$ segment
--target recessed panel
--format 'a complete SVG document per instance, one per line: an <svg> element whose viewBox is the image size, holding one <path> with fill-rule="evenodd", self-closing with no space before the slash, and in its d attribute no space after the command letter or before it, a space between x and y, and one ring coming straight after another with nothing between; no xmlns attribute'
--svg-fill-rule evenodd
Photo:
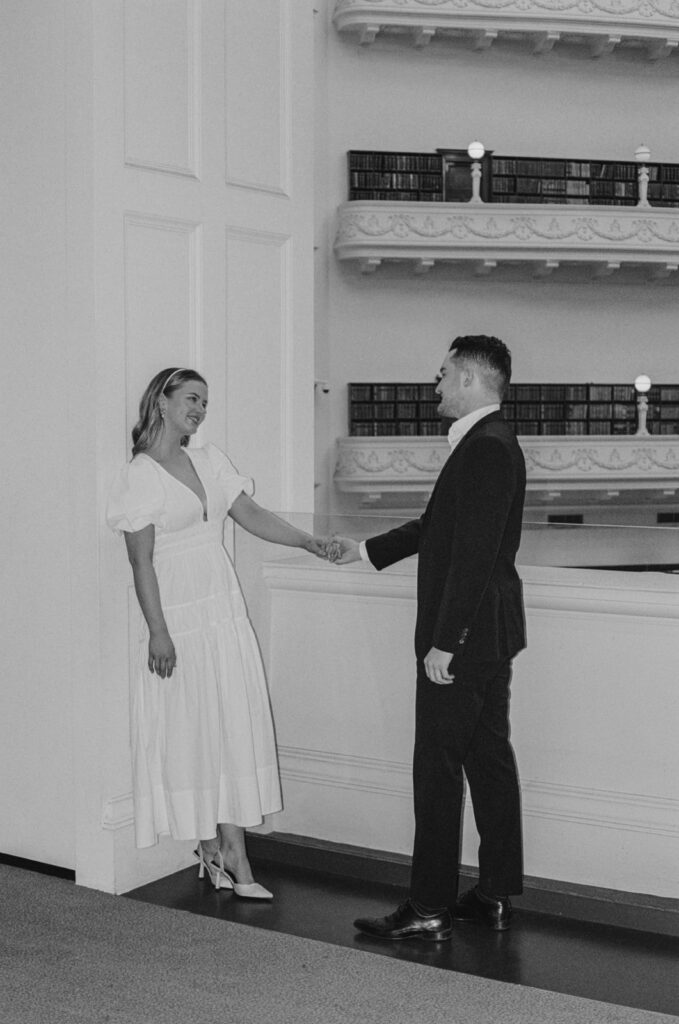
<svg viewBox="0 0 679 1024"><path fill-rule="evenodd" d="M199 287L198 272L200 227L192 223L140 216L127 215L125 227L125 307L128 408L128 433L137 418L139 399L144 388L153 375L166 366L193 366L198 359L199 303Z"/></svg>
<svg viewBox="0 0 679 1024"><path fill-rule="evenodd" d="M290 383L287 379L290 356L290 336L288 299L289 241L280 235L232 229L227 232L227 378L226 382L227 442L230 454L241 472L255 478L256 497L273 510L282 510L285 506L288 465L287 447L290 443L289 412Z"/></svg>
<svg viewBox="0 0 679 1024"><path fill-rule="evenodd" d="M244 3L240 0L226 0L225 74L226 78L225 128L227 183L282 194L289 193L289 161L290 157L288 84L290 71L288 57L289 39L288 0L259 0L255 3Z"/></svg>
<svg viewBox="0 0 679 1024"><path fill-rule="evenodd" d="M125 164L196 177L199 173L199 114L200 92L198 47L200 7L196 0L128 0L125 5Z"/></svg>

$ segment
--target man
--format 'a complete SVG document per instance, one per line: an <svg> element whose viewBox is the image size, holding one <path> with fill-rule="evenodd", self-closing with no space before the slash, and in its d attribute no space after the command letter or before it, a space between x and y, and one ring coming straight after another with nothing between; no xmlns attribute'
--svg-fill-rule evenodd
<svg viewBox="0 0 679 1024"><path fill-rule="evenodd" d="M409 898L393 913L378 919L359 918L354 924L361 932L386 939L449 939L453 921L477 921L500 931L508 928L511 916L510 895L522 892L522 849L519 782L509 735L509 691L512 659L525 645L522 587L514 565L520 539L525 486L525 466L521 449L499 410L511 376L511 353L498 338L465 335L453 341L436 382L440 416L455 418L448 436L452 452L440 474L422 518L361 543L336 537L336 560L342 565L365 557L378 570L418 552L417 617L415 639L417 666L416 729L413 767L415 830ZM464 794L463 771L467 779L480 840L478 886L457 900L460 831Z"/></svg>

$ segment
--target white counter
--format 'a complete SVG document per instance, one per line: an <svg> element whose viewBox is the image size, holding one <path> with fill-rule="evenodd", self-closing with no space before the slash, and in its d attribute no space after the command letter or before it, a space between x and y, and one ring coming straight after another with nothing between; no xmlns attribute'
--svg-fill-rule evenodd
<svg viewBox="0 0 679 1024"><path fill-rule="evenodd" d="M522 780L526 875L676 898L679 887L679 578L666 574L528 566L520 569L525 588L529 646L515 661L512 704L513 739ZM414 676L415 558L379 573L362 564L340 568L304 556L265 562L249 579L249 602L267 664L280 753L285 809L273 824L278 831L380 850L410 853L413 829L410 771L413 734ZM475 865L477 838L469 805L466 812L463 863Z"/></svg>

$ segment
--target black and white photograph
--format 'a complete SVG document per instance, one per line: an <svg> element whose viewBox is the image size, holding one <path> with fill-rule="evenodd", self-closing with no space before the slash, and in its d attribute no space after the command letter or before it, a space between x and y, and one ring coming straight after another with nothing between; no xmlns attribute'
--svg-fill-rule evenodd
<svg viewBox="0 0 679 1024"><path fill-rule="evenodd" d="M0 0L0 335L6 382L0 557L0 1023L14 1024L679 1024L679 0Z"/></svg>

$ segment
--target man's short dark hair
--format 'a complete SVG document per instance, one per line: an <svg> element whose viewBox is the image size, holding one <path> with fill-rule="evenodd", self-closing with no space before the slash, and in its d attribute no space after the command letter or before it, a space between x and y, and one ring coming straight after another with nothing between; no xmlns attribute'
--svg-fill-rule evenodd
<svg viewBox="0 0 679 1024"><path fill-rule="evenodd" d="M459 336L451 343L449 351L457 358L474 362L485 369L487 376L501 399L505 399L511 377L511 353L505 344L499 339L495 337L482 335L474 336Z"/></svg>

